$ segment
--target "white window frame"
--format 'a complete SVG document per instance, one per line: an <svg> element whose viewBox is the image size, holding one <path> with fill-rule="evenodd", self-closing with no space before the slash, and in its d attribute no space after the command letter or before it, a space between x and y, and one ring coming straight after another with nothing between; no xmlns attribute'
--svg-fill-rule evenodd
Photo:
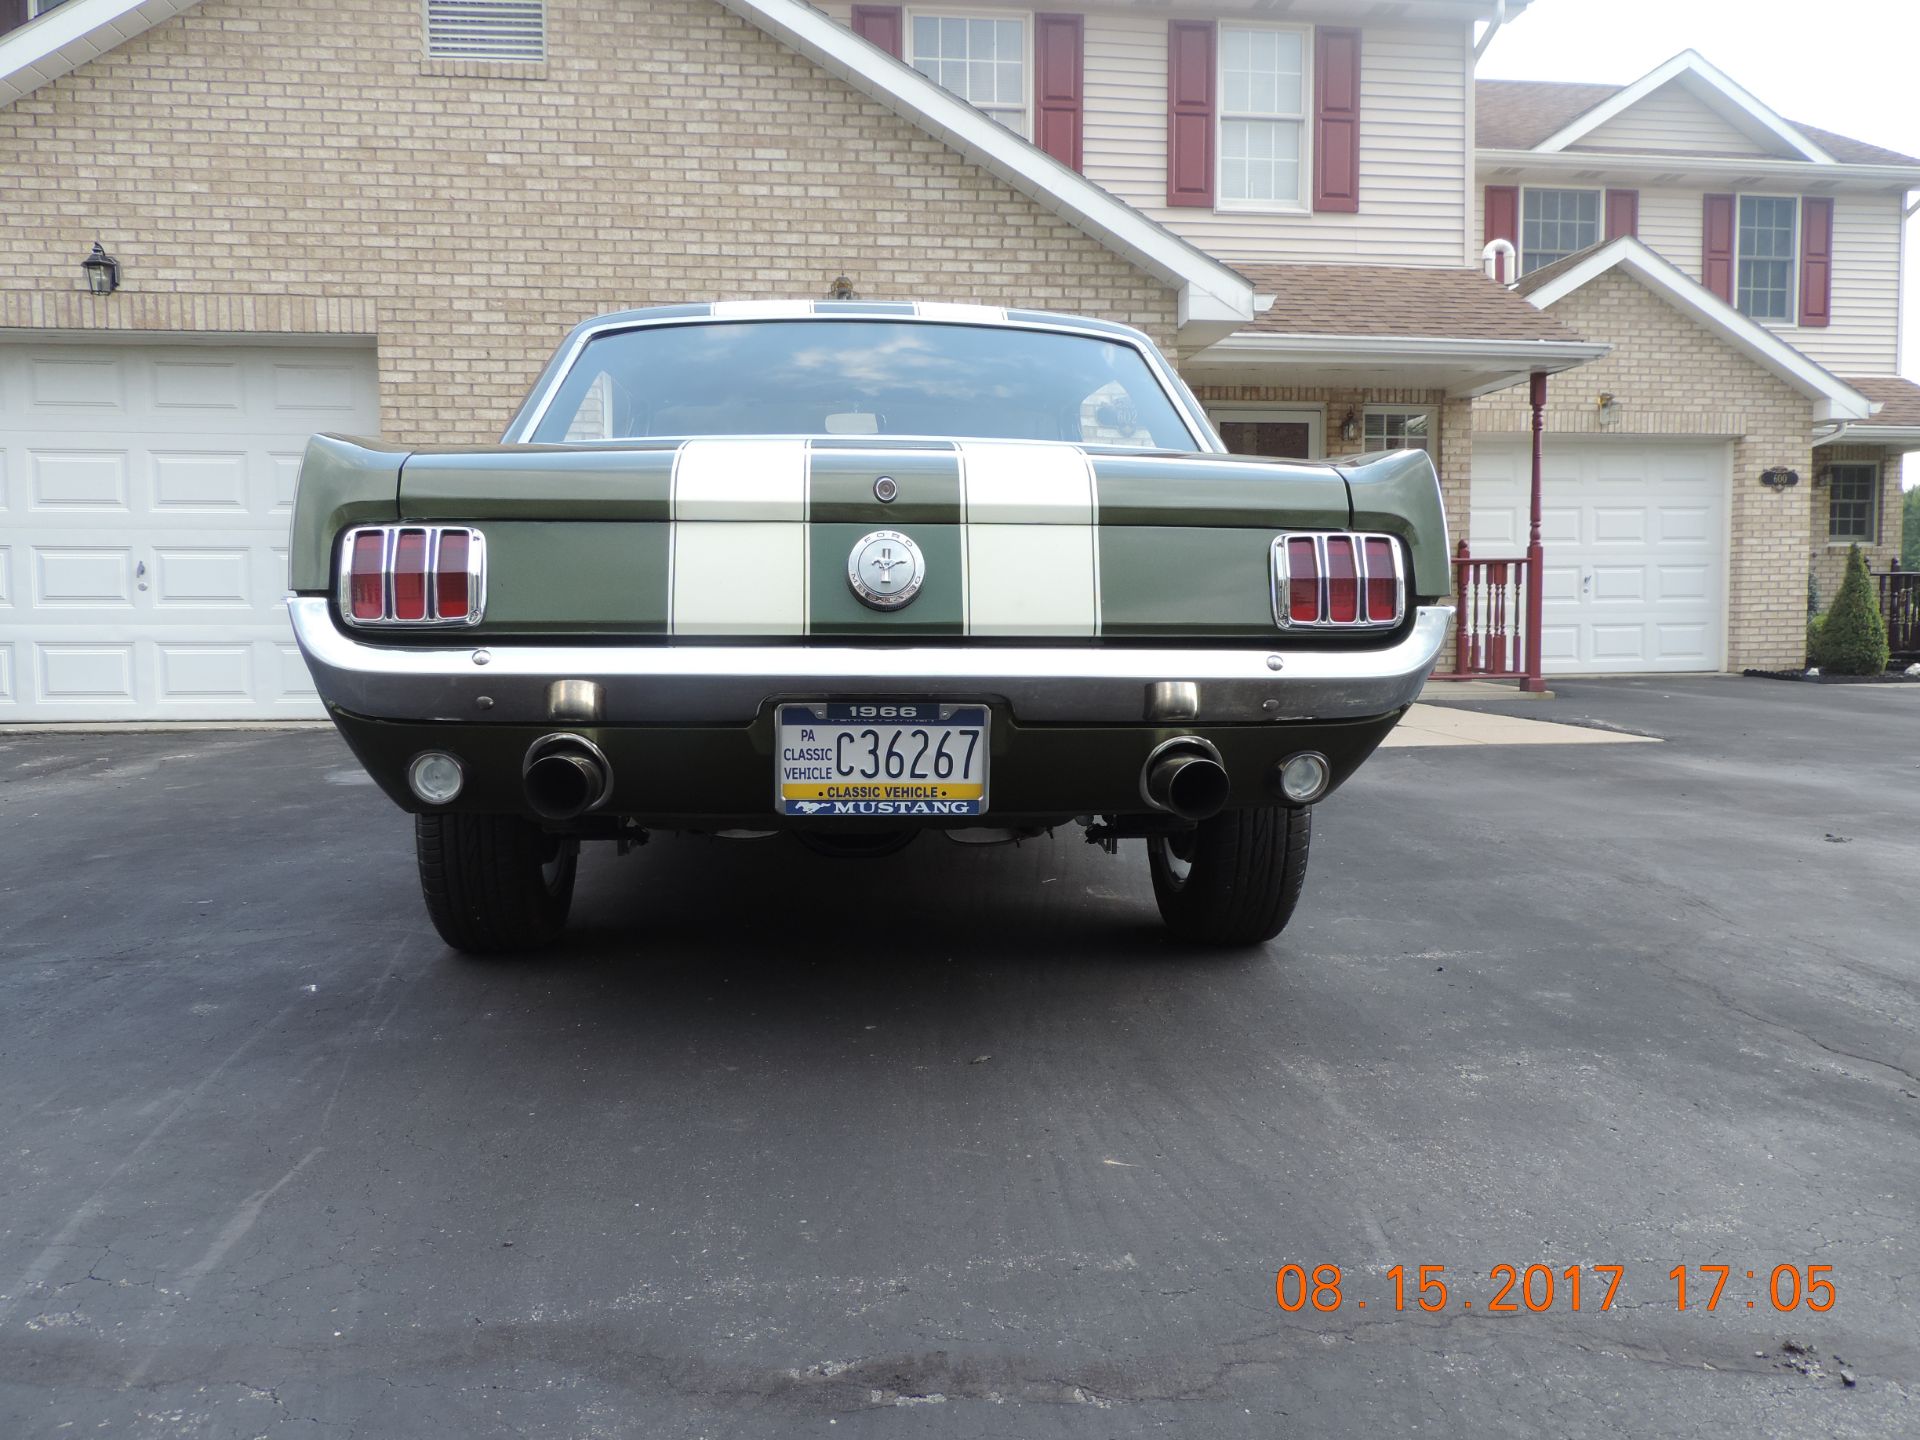
<svg viewBox="0 0 1920 1440"><path fill-rule="evenodd" d="M1308 429L1308 460L1320 460L1326 458L1325 439L1326 410L1324 405L1244 402L1205 407L1208 419L1217 432L1221 423L1286 424L1305 424Z"/></svg>
<svg viewBox="0 0 1920 1440"><path fill-rule="evenodd" d="M1516 253L1515 268L1519 277L1527 274L1525 241L1527 197L1529 193L1554 192L1590 193L1596 197L1595 243L1604 240L1606 231L1606 202L1604 188L1581 185L1557 185L1541 184L1521 186L1515 221L1516 234L1515 241Z"/></svg>
<svg viewBox="0 0 1920 1440"><path fill-rule="evenodd" d="M1310 214L1313 191L1312 169L1314 100L1314 26L1234 21L1217 21L1215 37L1214 190L1216 212L1287 214ZM1277 113L1229 112L1225 105L1224 63L1225 55L1224 34L1229 30L1298 33L1302 46L1301 111L1297 117ZM1295 121L1300 126L1299 196L1293 201L1235 200L1227 198L1224 188L1224 125L1229 120Z"/></svg>
<svg viewBox="0 0 1920 1440"><path fill-rule="evenodd" d="M1857 544L1867 548L1880 544L1882 524L1883 494L1886 482L1883 465L1879 462L1868 460L1864 461L1834 461L1828 468L1827 483L1828 495L1827 545L1831 548L1844 548ZM1844 467L1856 467L1873 470L1873 479L1868 495L1867 531L1866 535L1837 537L1832 532L1834 493L1834 471Z"/></svg>
<svg viewBox="0 0 1920 1440"><path fill-rule="evenodd" d="M1796 328L1799 322L1800 276L1804 241L1804 196L1774 192L1736 192L1734 199L1731 289L1733 306L1741 314L1761 325ZM1788 276L1787 283L1788 313L1785 318L1765 318L1752 315L1740 308L1741 210L1746 199L1789 200L1793 202L1794 224L1792 253L1788 258Z"/></svg>
<svg viewBox="0 0 1920 1440"><path fill-rule="evenodd" d="M917 70L914 64L913 28L916 18L1018 22L1022 31L1020 127L1006 126L1024 139L1032 140L1034 132L1034 98L1036 83L1034 68L1034 30L1032 13L1008 10L994 10L963 6L945 7L934 6L902 9L902 40L903 62L937 85L938 80ZM1001 114L1009 113L997 105L994 110L985 109L957 92L947 91L997 123L1007 125Z"/></svg>
<svg viewBox="0 0 1920 1440"><path fill-rule="evenodd" d="M28 18L30 20L38 18L43 15L50 13L65 3L70 3L70 0L30 0Z"/></svg>
<svg viewBox="0 0 1920 1440"><path fill-rule="evenodd" d="M1367 418L1393 416L1412 417L1417 416L1426 420L1426 445L1417 447L1404 445L1398 448L1407 449L1420 448L1437 461L1438 451L1438 413L1435 407L1416 405L1370 404L1363 407L1362 413L1360 442L1364 450L1367 446L1366 423Z"/></svg>

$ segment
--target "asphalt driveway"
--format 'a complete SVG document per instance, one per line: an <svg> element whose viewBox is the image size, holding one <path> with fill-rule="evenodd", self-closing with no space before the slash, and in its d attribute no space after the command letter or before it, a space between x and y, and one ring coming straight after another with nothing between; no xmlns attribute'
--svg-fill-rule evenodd
<svg viewBox="0 0 1920 1440"><path fill-rule="evenodd" d="M1139 848L1111 859L1070 835L1016 849L968 851L931 838L886 861L833 863L780 843L669 842L584 860L574 943L551 959L479 964L444 952L419 907L408 829L329 733L0 736L0 1436L888 1436L1911 1435L1920 1430L1920 1005L1920 690L1716 680L1567 684L1538 715L1659 735L1666 743L1386 750L1320 815L1306 897L1292 929L1263 954L1183 953L1160 936ZM1281 1310L1276 1270L1341 1266L1338 1306ZM1558 1276L1549 1307L1498 1312L1500 1264ZM1669 1270L1729 1266L1717 1308L1698 1269L1681 1312ZM1444 1266L1445 1306L1418 1310L1418 1266ZM1801 1287L1798 1309L1775 1310L1768 1281ZM1813 1278L1834 1284L1831 1309L1808 1309Z"/></svg>

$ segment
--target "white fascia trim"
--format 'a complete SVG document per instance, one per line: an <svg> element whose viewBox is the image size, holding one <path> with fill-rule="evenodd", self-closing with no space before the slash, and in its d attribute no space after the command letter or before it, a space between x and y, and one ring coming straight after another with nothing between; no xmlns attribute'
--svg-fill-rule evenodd
<svg viewBox="0 0 1920 1440"><path fill-rule="evenodd" d="M1783 180L1797 187L1824 186L1841 182L1865 182L1878 190L1893 187L1920 188L1920 167L1907 166L1824 163L1815 171L1805 161L1760 157L1696 157L1678 153L1583 150L1548 154L1534 150L1484 149L1476 151L1476 173L1482 182L1516 171L1575 172L1602 177L1678 176L1734 181L1747 177Z"/></svg>
<svg viewBox="0 0 1920 1440"><path fill-rule="evenodd" d="M1178 291L1180 330L1225 333L1258 314L1253 284L912 69L800 0L719 0L720 4L934 136Z"/></svg>
<svg viewBox="0 0 1920 1440"><path fill-rule="evenodd" d="M1691 49L1680 53L1604 101L1579 116L1534 148L1549 153L1561 151L1676 78L1687 77L1719 93L1732 107L1748 116L1756 126L1814 163L1831 163L1833 158L1812 141Z"/></svg>
<svg viewBox="0 0 1920 1440"><path fill-rule="evenodd" d="M1613 348L1605 343L1560 341L1509 341L1436 337L1393 337L1314 334L1243 333L1232 336L1187 359L1187 365L1293 358L1319 362L1342 360L1426 365L1471 364L1534 368L1555 372L1601 358Z"/></svg>
<svg viewBox="0 0 1920 1440"><path fill-rule="evenodd" d="M72 0L0 38L0 106L10 104L195 4L199 0Z"/></svg>
<svg viewBox="0 0 1920 1440"><path fill-rule="evenodd" d="M1813 443L1815 448L1835 443L1849 443L1865 445L1878 445L1901 451L1920 450L1920 426L1875 425L1869 424L1843 424L1828 434L1816 437Z"/></svg>
<svg viewBox="0 0 1920 1440"><path fill-rule="evenodd" d="M1525 294L1525 298L1542 311L1617 267L1624 269L1667 301L1725 339L1733 347L1815 401L1815 420L1866 420L1874 411L1867 397L1689 277L1634 238L1624 236L1609 243L1572 268Z"/></svg>

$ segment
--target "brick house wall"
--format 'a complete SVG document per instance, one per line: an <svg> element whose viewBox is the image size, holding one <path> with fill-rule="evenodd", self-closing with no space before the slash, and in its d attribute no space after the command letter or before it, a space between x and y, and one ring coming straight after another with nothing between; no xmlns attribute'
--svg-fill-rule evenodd
<svg viewBox="0 0 1920 1440"><path fill-rule="evenodd" d="M1549 313L1583 336L1613 343L1611 354L1549 382L1546 427L1550 434L1725 437L1732 441L1727 665L1730 669L1791 667L1803 664L1808 540L1813 511L1811 402L1625 275L1615 271L1600 277L1549 308ZM1523 386L1475 401L1473 421L1475 435L1526 433L1529 424ZM1803 484L1777 492L1758 483L1762 470L1783 465L1801 473ZM1602 391L1614 394L1617 416L1603 425L1593 398Z"/></svg>
<svg viewBox="0 0 1920 1440"><path fill-rule="evenodd" d="M873 101L707 0L574 0L548 9L548 63L508 66L426 61L419 0L209 0L0 111L0 327L375 336L384 433L414 445L492 441L565 330L596 311L689 299L824 296L834 275L849 274L862 298L931 298L1076 311L1134 323L1171 348L1177 299L1169 288ZM97 238L122 261L123 290L103 300L85 295L78 263Z"/></svg>

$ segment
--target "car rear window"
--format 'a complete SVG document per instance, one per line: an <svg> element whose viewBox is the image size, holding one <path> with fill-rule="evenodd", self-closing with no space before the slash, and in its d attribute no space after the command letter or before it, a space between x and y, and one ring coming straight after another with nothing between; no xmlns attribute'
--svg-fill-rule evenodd
<svg viewBox="0 0 1920 1440"><path fill-rule="evenodd" d="M1133 345L1089 335L948 323L819 318L648 326L596 336L583 347L530 438L537 443L712 435L890 435L1043 440L1190 451L1196 443L1156 374Z"/></svg>

